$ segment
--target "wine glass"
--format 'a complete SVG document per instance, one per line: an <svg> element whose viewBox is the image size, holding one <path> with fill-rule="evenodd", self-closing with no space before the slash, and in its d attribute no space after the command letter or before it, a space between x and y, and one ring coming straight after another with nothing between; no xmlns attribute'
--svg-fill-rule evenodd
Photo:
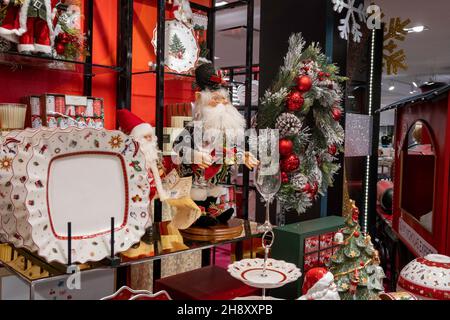
<svg viewBox="0 0 450 320"><path fill-rule="evenodd" d="M279 164L274 162L265 163L261 162L261 164L256 168L255 175L255 185L259 193L261 194L265 201L266 207L266 215L264 224L259 227L259 231L263 232L272 231L272 226L270 222L269 209L275 195L279 190L281 185L281 176Z"/></svg>

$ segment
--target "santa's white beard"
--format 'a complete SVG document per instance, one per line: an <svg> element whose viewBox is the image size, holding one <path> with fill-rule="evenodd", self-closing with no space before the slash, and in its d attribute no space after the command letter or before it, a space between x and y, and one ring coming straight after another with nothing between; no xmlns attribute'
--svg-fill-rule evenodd
<svg viewBox="0 0 450 320"><path fill-rule="evenodd" d="M300 297L299 300L340 300L340 298L339 294L337 290L337 287L333 282L330 286L324 289L320 290L314 290L313 288L308 291L307 294Z"/></svg>
<svg viewBox="0 0 450 320"><path fill-rule="evenodd" d="M219 104L214 107L207 106L203 106L201 110L201 121L203 121L205 129L218 129L223 131L235 129L236 130L241 130L245 128L245 119L241 113L231 104Z"/></svg>
<svg viewBox="0 0 450 320"><path fill-rule="evenodd" d="M141 139L135 139L139 142L140 148L140 149L144 154L146 161L146 167L147 169L151 169L150 167L151 163L155 163L158 161L159 157L159 153L157 143L157 141L148 141L148 140L144 138L139 138Z"/></svg>
<svg viewBox="0 0 450 320"><path fill-rule="evenodd" d="M227 135L227 137L235 138L244 135L244 131L246 126L245 119L241 113L231 104L219 104L214 107L208 106L201 106L200 114L197 120L202 121L205 141L210 141L210 138L217 136L217 131Z"/></svg>
<svg viewBox="0 0 450 320"><path fill-rule="evenodd" d="M159 158L159 150L157 145L157 141L156 137L152 142L144 138L136 138L140 145L140 149L143 153L145 157L146 163L146 169L152 172L158 194L161 200L167 199L167 194L162 185L161 179L159 175L159 171L157 166Z"/></svg>

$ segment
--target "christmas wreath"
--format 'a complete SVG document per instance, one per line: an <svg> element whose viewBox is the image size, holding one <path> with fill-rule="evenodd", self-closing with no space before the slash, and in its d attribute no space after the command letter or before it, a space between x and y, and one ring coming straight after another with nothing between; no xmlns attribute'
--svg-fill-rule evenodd
<svg viewBox="0 0 450 320"><path fill-rule="evenodd" d="M305 43L300 33L290 36L288 53L273 85L265 94L261 101L261 105L257 117L257 129L269 128L278 129L280 138L279 144L282 185L276 196L285 210L303 213L310 207L319 194L324 194L333 182L333 177L340 167L335 161L338 153L342 151L344 139L344 130L339 122L342 116L342 90L339 84L347 79L338 75L339 70L337 66L329 63L327 58L315 42L304 50Z"/></svg>

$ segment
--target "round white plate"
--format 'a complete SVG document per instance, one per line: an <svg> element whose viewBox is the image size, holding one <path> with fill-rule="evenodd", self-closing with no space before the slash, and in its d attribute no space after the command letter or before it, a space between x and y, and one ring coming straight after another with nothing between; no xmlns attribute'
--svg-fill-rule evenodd
<svg viewBox="0 0 450 320"><path fill-rule="evenodd" d="M293 264L281 260L269 259L267 261L266 276L262 276L264 264L264 259L243 259L228 266L228 272L235 278L250 286L258 288L264 288L268 289L281 287L288 283L295 281L301 276L301 271Z"/></svg>
<svg viewBox="0 0 450 320"><path fill-rule="evenodd" d="M78 131L57 133L47 139L43 139L34 149L34 154L27 165L28 179L25 184L27 192L25 203L29 214L28 221L32 228L32 238L38 249L39 255L50 261L56 261L67 264L68 258L67 246L68 242L67 224L71 221L72 237L72 262L84 263L88 261L98 261L110 255L111 227L111 217L115 217L114 232L114 251L118 253L126 250L139 241L145 231L145 226L149 219L148 207L149 201L149 187L145 170L145 158L135 141L121 132L86 128Z"/></svg>
<svg viewBox="0 0 450 320"><path fill-rule="evenodd" d="M165 66L172 71L179 73L188 73L195 68L199 57L200 51L198 44L193 31L183 23L177 20L166 20L165 27ZM154 28L152 44L156 55L157 45L157 28Z"/></svg>

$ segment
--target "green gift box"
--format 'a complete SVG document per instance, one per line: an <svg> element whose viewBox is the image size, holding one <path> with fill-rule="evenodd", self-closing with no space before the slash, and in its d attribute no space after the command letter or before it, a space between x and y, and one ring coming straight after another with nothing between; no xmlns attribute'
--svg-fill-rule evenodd
<svg viewBox="0 0 450 320"><path fill-rule="evenodd" d="M302 270L302 277L296 281L277 289L271 290L270 295L274 297L286 299L295 299L301 296L301 289L305 272L314 267L324 266L326 262L337 249L333 242L334 234L345 225L345 221L343 217L339 216L327 216L327 217L286 225L282 227L276 227L274 230L275 238L271 253L271 257L278 260L283 260L294 264Z"/></svg>

